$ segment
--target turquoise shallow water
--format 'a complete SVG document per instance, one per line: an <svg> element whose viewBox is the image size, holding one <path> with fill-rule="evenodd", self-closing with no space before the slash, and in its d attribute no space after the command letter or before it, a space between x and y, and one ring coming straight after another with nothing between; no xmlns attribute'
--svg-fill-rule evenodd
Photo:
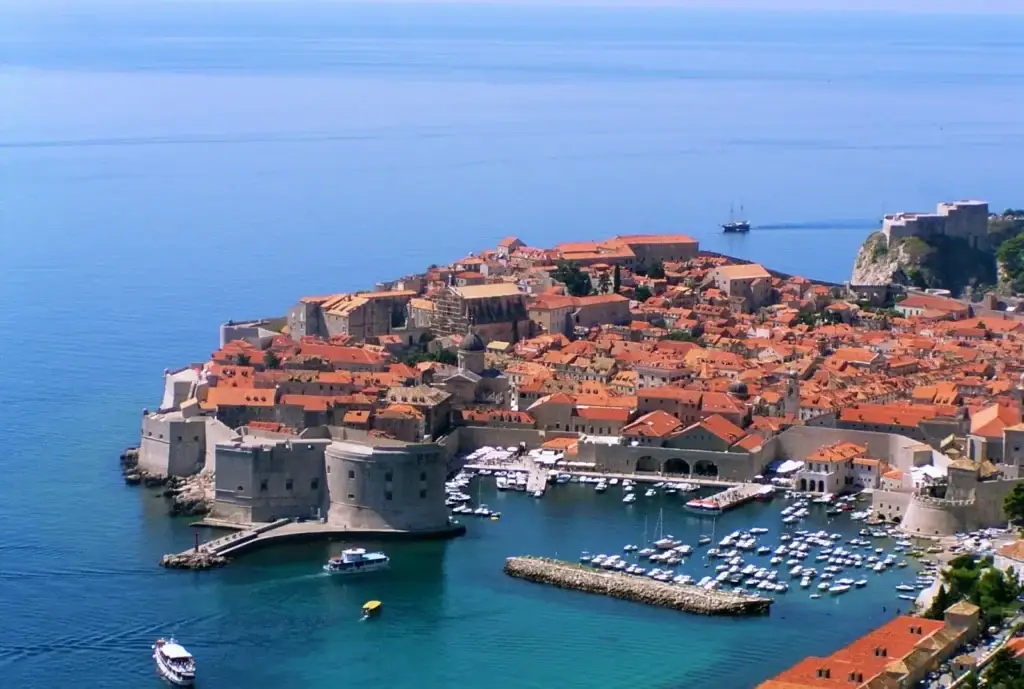
<svg viewBox="0 0 1024 689"><path fill-rule="evenodd" d="M1024 140L1024 62L1020 18L735 14L657 9L361 6L356 4L167 2L146 6L85 2L0 4L0 410L0 687L80 686L128 689L157 685L146 652L155 635L176 632L200 655L204 687L333 687L348 681L389 686L748 687L809 653L828 652L893 614L891 581L834 602L789 594L767 620L708 620L527 585L500 574L502 559L512 553L567 554L618 547L641 536L644 508L565 489L537 503L519 494L488 497L507 514L500 523L471 523L467 537L451 543L389 545L396 568L382 577L344 584L318 575L327 548L295 547L260 553L214 573L164 572L155 566L161 554L191 545L191 529L165 517L162 500L122 485L115 457L138 435L139 409L157 403L161 370L209 356L220 321L281 312L299 296L368 287L374 281L456 258L514 232L535 245L628 232L685 231L706 247L756 259L772 267L837 281L847 278L854 252L883 209L930 208L940 199L973 196L1019 208L1016 168ZM759 231L725 238L715 228L741 202ZM387 601L381 624L358 624L358 605L372 596ZM667 529L681 537L699 528L677 509L666 508ZM777 521L755 505L722 520L747 525Z"/></svg>

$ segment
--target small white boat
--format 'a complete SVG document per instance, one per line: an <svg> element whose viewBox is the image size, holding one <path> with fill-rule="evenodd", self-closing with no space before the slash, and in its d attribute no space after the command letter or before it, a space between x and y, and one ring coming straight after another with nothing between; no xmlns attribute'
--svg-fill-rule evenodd
<svg viewBox="0 0 1024 689"><path fill-rule="evenodd" d="M712 539L710 536L700 536L698 540L698 545L702 546L711 543Z"/></svg>
<svg viewBox="0 0 1024 689"><path fill-rule="evenodd" d="M609 485L602 481L595 485L595 492L602 493L606 491Z"/></svg>
<svg viewBox="0 0 1024 689"><path fill-rule="evenodd" d="M609 485L613 486L618 485L620 479L616 478L611 478L609 481Z"/></svg>
<svg viewBox="0 0 1024 689"><path fill-rule="evenodd" d="M341 555L330 559L323 567L324 571L333 574L351 574L376 571L387 569L389 565L389 558L384 552L368 552L362 548L345 549Z"/></svg>
<svg viewBox="0 0 1024 689"><path fill-rule="evenodd" d="M628 493L623 497L622 502L627 503L631 503L635 502L636 498L635 493Z"/></svg>
<svg viewBox="0 0 1024 689"><path fill-rule="evenodd" d="M544 494L542 490L537 490L532 493L533 498L542 498Z"/></svg>
<svg viewBox="0 0 1024 689"><path fill-rule="evenodd" d="M912 585L900 584L895 587L897 591L904 591L908 592L916 590Z"/></svg>
<svg viewBox="0 0 1024 689"><path fill-rule="evenodd" d="M836 595L844 593L850 590L851 586L843 584L839 584L831 587L828 589L829 593L836 594Z"/></svg>
<svg viewBox="0 0 1024 689"><path fill-rule="evenodd" d="M195 663L192 655L172 638L165 640L161 638L157 640L153 646L153 657L159 674L169 682L177 686L192 687L195 681Z"/></svg>
<svg viewBox="0 0 1024 689"><path fill-rule="evenodd" d="M645 497L653 497L656 495L656 491L653 489L648 489L645 493Z"/></svg>
<svg viewBox="0 0 1024 689"><path fill-rule="evenodd" d="M865 579L862 579L855 581L854 584L856 587L861 588L867 585L868 581Z"/></svg>
<svg viewBox="0 0 1024 689"><path fill-rule="evenodd" d="M821 595L817 593L814 593L810 595L811 600L812 599L820 599L821 597Z"/></svg>

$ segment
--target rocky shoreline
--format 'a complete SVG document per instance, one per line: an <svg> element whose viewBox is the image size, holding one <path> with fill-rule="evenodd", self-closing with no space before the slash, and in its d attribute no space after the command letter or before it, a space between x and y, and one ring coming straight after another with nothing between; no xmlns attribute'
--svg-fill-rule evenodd
<svg viewBox="0 0 1024 689"><path fill-rule="evenodd" d="M126 485L141 485L147 488L164 488L160 496L170 501L168 511L171 516L203 516L211 511L213 499L213 473L204 471L188 477L172 477L150 474L138 466L138 448L128 448L119 456L120 466Z"/></svg>
<svg viewBox="0 0 1024 689"><path fill-rule="evenodd" d="M685 586L663 583L620 573L593 570L571 563L545 558L527 556L507 558L503 571L510 576L557 587L610 596L621 599L703 615L747 615L768 613L772 600L765 598L755 598L692 586Z"/></svg>

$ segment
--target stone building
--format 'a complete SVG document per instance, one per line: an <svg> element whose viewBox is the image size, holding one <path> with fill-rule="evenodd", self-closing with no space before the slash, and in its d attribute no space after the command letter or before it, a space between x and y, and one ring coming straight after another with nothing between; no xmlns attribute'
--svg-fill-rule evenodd
<svg viewBox="0 0 1024 689"><path fill-rule="evenodd" d="M529 318L536 330L549 333L570 335L575 328L588 328L598 325L617 325L628 324L631 320L628 298L617 294L601 294L584 297L576 297L557 295L543 295L528 307Z"/></svg>
<svg viewBox="0 0 1024 689"><path fill-rule="evenodd" d="M299 439L274 440L250 436L240 436L216 446L215 502L213 512L219 518L239 523L269 522L282 518L320 518L325 513L326 503L324 451L331 441L327 439Z"/></svg>
<svg viewBox="0 0 1024 689"><path fill-rule="evenodd" d="M987 202L971 200L939 203L935 213L911 213L903 212L884 216L882 230L888 242L914 236L926 239L935 236L945 236L963 239L976 247L983 245L987 239L987 227L989 212Z"/></svg>
<svg viewBox="0 0 1024 689"><path fill-rule="evenodd" d="M770 302L772 289L771 284L771 274L762 266L758 264L736 264L717 267L711 274L715 286L744 311L753 311Z"/></svg>
<svg viewBox="0 0 1024 689"><path fill-rule="evenodd" d="M529 319L525 303L525 296L514 283L495 283L490 284L462 287L449 286L435 299L431 327L437 335L463 335L472 325L484 341L499 340L512 342L529 335Z"/></svg>
<svg viewBox="0 0 1024 689"><path fill-rule="evenodd" d="M412 444L372 437L364 441L303 438L273 439L240 436L216 446L218 468L215 480L214 516L243 524L273 521L280 518L300 518L321 519L330 525L349 530L375 530L409 532L442 530L448 521L445 497L446 462L440 447L434 443Z"/></svg>
<svg viewBox="0 0 1024 689"><path fill-rule="evenodd" d="M448 511L445 505L446 462L438 444L408 444L378 439L363 443L347 441L333 443L326 448L326 459L329 503L328 522L352 529L369 530L376 529L410 531L443 529L448 523Z"/></svg>
<svg viewBox="0 0 1024 689"><path fill-rule="evenodd" d="M333 295L329 297L305 297L289 310L287 321L290 335L295 341L307 336L326 338L336 335L347 335L360 340L391 334L396 330L405 327L408 319L409 303L418 294L410 290L396 290Z"/></svg>
<svg viewBox="0 0 1024 689"><path fill-rule="evenodd" d="M139 450L138 467L152 476L187 476L213 467L211 443L231 437L233 430L215 418L199 415L194 402L179 409L143 414Z"/></svg>
<svg viewBox="0 0 1024 689"><path fill-rule="evenodd" d="M965 601L961 601L946 609L943 621L910 616L900 616L888 622L827 657L808 657L774 677L758 685L757 689L819 689L827 687L847 687L851 689L908 688L918 686L918 682L955 655L962 646L976 637L981 627L980 608Z"/></svg>

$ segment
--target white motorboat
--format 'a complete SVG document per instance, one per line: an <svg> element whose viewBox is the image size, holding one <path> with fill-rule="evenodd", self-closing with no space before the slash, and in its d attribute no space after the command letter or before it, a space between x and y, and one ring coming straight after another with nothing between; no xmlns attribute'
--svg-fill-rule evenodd
<svg viewBox="0 0 1024 689"><path fill-rule="evenodd" d="M859 579L861 580L856 580L854 583L856 587L860 588L866 586L868 582L866 579Z"/></svg>
<svg viewBox="0 0 1024 689"><path fill-rule="evenodd" d="M497 490L501 491L505 491L509 489L509 484L508 479L504 476L498 476L496 479L496 484Z"/></svg>
<svg viewBox="0 0 1024 689"><path fill-rule="evenodd" d="M841 594L849 591L851 587L848 585L842 584L841 584L830 587L828 590L829 593L836 594Z"/></svg>
<svg viewBox="0 0 1024 689"><path fill-rule="evenodd" d="M606 491L609 485L603 481L595 485L595 492L602 493Z"/></svg>
<svg viewBox="0 0 1024 689"><path fill-rule="evenodd" d="M635 493L628 493L623 497L622 502L626 503L630 503L635 502L636 498Z"/></svg>
<svg viewBox="0 0 1024 689"><path fill-rule="evenodd" d="M904 591L908 592L916 590L913 586L905 584L900 584L894 587L898 591Z"/></svg>
<svg viewBox="0 0 1024 689"><path fill-rule="evenodd" d="M656 495L656 491L653 489L648 489L645 493L645 497L653 497Z"/></svg>
<svg viewBox="0 0 1024 689"><path fill-rule="evenodd" d="M153 646L153 657L159 674L173 685L185 687L193 687L195 680L195 664L193 656L173 638L166 640L161 638L157 640Z"/></svg>
<svg viewBox="0 0 1024 689"><path fill-rule="evenodd" d="M362 548L345 549L341 555L331 558L323 567L324 571L333 574L351 574L376 571L387 569L389 565L389 558L384 552L368 552Z"/></svg>

